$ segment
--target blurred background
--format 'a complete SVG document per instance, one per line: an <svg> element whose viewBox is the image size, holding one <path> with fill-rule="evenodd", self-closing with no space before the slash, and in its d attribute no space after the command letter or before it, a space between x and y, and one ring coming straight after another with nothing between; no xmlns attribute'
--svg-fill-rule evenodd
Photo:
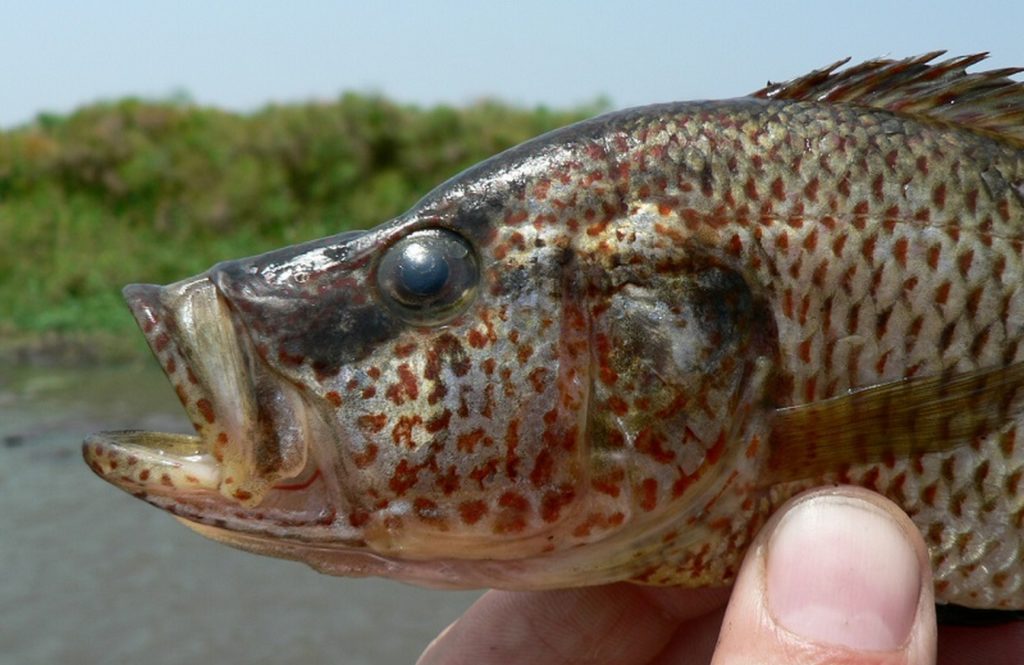
<svg viewBox="0 0 1024 665"><path fill-rule="evenodd" d="M602 111L661 101L737 96L846 57L905 56L943 48L955 54L990 50L989 68L1024 65L1024 3L883 2L837 3L539 2L150 2L76 2L5 2L0 15L0 146L0 506L0 663L168 663L193 662L411 664L428 640L469 605L477 594L420 590L387 581L327 579L295 563L264 559L215 545L96 479L79 460L78 443L89 431L133 427L188 432L188 424L119 298L125 282L168 282L196 273L215 262L384 221L463 168L531 136Z"/></svg>

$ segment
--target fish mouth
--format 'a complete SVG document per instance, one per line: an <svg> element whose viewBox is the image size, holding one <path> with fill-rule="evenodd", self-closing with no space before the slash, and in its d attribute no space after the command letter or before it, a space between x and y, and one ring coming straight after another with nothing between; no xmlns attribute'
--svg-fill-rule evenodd
<svg viewBox="0 0 1024 665"><path fill-rule="evenodd" d="M275 374L259 357L233 313L230 304L209 277L205 274L166 286L142 284L126 286L124 296L151 349L172 384L196 432L191 435L133 430L95 433L83 443L83 456L95 473L116 486L186 520L233 532L319 539L324 525L332 523L339 507L319 468L308 452L311 426L306 406L296 387ZM331 540L346 542L345 534L334 533Z"/></svg>

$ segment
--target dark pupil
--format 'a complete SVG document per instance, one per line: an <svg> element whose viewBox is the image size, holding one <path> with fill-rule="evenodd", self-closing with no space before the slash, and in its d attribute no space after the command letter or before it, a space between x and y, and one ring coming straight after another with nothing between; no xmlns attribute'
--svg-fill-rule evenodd
<svg viewBox="0 0 1024 665"><path fill-rule="evenodd" d="M402 288L411 294L419 296L430 296L438 293L445 285L449 277L449 266L443 255L438 252L434 252L424 243L413 242L403 248L398 264L399 280Z"/></svg>

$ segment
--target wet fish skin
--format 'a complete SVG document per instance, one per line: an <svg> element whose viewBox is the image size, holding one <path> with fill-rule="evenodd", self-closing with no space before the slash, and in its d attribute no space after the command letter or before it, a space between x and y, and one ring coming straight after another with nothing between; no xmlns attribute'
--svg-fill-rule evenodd
<svg viewBox="0 0 1024 665"><path fill-rule="evenodd" d="M144 446L100 435L87 442L85 456L99 474L182 517L204 534L247 549L301 560L336 574L376 574L440 585L542 588L622 580L659 584L716 585L731 580L747 544L774 507L805 487L831 483L863 484L898 501L923 530L932 552L938 598L972 607L1024 607L1024 449L1016 441L1021 419L1018 368L1024 354L1024 92L1003 73L964 75L972 57L929 66L927 57L818 72L738 100L657 105L615 113L542 136L469 170L435 190L406 214L380 227L220 265L178 285L129 291L128 300L210 452L204 476L191 485L184 471L164 483L141 476L159 444L147 437ZM422 324L423 312L390 303L377 271L390 248L424 230L455 235L470 245L481 279L453 297L457 313L440 323ZM889 405L864 422L855 417L898 382L917 410L896 419Z"/></svg>

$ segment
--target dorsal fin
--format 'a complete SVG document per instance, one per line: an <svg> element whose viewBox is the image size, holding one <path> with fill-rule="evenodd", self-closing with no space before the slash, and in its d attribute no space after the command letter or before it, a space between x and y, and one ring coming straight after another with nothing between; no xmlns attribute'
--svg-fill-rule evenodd
<svg viewBox="0 0 1024 665"><path fill-rule="evenodd" d="M855 104L937 119L988 134L1024 148L1024 84L1009 78L1024 68L1009 68L970 73L965 69L987 58L988 53L981 53L957 57L933 63L945 51L936 51L901 60L875 59L844 68L849 58L787 82L773 83L754 93L753 97Z"/></svg>

